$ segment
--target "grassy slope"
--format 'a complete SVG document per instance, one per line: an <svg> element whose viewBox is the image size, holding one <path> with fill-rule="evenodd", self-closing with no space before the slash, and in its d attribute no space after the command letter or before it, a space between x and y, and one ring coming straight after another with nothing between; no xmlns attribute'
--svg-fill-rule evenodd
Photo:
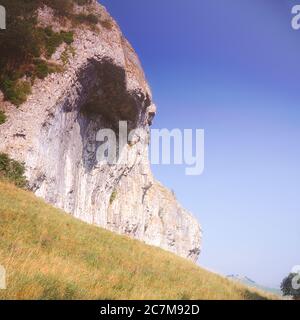
<svg viewBox="0 0 300 320"><path fill-rule="evenodd" d="M250 299L263 298L262 294L249 290L245 287L233 283L228 280L206 271L187 261L167 252L81 222L62 212L46 204L30 193L19 189L10 184L0 181L0 264L7 269L7 290L0 290L0 299Z"/></svg>

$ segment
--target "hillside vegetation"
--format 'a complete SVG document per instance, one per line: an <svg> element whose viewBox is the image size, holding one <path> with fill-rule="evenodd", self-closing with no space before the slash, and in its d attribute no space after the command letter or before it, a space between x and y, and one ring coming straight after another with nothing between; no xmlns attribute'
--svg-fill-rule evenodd
<svg viewBox="0 0 300 320"><path fill-rule="evenodd" d="M263 299L271 296L247 288L204 270L190 262L158 248L152 247L126 237L117 235L97 227L83 223L64 213L46 204L31 193L20 189L9 183L0 180L0 264L7 269L7 290L0 290L0 299Z"/></svg>
<svg viewBox="0 0 300 320"><path fill-rule="evenodd" d="M91 0L2 0L1 3L5 8L7 13L7 26L6 30L0 30L0 45L1 49L0 60L0 89L4 96L5 100L9 101L15 105L19 106L26 101L28 96L31 92L31 87L34 83L36 78L43 79L49 74L63 71L63 67L66 63L66 57L61 57L62 63L53 63L50 58L56 51L59 46L64 43L69 46L67 50L72 51L71 45L75 39L73 37L75 28L84 24L89 26L95 28L98 23L107 28L111 27L110 22L105 20L91 12L90 6L92 2ZM51 8L56 18L61 21L62 27L69 21L69 29L58 32L54 32L51 27L43 28L39 26L38 21L37 10L45 6ZM83 9L82 13L77 13L73 10L76 5ZM0 115L0 125L5 121L3 112Z"/></svg>

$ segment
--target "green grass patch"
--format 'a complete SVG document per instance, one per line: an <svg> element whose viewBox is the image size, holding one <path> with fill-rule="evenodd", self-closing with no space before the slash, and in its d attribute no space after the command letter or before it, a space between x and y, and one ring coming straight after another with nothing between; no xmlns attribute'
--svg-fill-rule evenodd
<svg viewBox="0 0 300 320"><path fill-rule="evenodd" d="M205 270L193 263L163 250L126 237L118 235L95 226L84 223L63 212L52 207L36 197L31 192L21 190L6 182L0 181L0 251L1 263L7 270L7 290L0 290L0 299L42 299L46 300L57 299L169 299L240 299L271 299L276 297L246 287Z"/></svg>
<svg viewBox="0 0 300 320"><path fill-rule="evenodd" d="M73 43L74 39L74 33L71 31L67 32L63 31L59 32L61 33L55 32L49 27L44 29L40 29L40 33L43 39L45 50L46 48L46 54L47 58L50 58L56 51L59 46L64 42L69 45Z"/></svg>

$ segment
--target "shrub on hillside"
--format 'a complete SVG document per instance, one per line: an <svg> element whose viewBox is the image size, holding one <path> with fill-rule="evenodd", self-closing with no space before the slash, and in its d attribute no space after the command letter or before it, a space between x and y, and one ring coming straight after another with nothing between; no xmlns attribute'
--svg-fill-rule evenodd
<svg viewBox="0 0 300 320"><path fill-rule="evenodd" d="M47 62L42 60L38 60L36 63L36 70L35 68L36 75L38 78L43 79L49 74L49 68Z"/></svg>
<svg viewBox="0 0 300 320"><path fill-rule="evenodd" d="M37 59L36 61L35 59L35 70L32 72L31 76L32 78L37 77L40 79L42 79L46 78L49 74L63 71L63 67L59 65L52 63L50 63L46 61L41 59Z"/></svg>
<svg viewBox="0 0 300 320"><path fill-rule="evenodd" d="M33 83L35 75L42 79L49 73L49 67L44 63L35 66L34 60L44 55L49 59L60 45L64 42L69 46L73 41L73 31L56 33L50 28L38 28L37 23L37 9L43 5L46 5L54 9L55 14L72 19L74 18L73 7L74 3L85 5L91 2L87 0L16 0L2 0L1 4L6 8L7 16L7 30L0 30L0 46L1 50L0 61L0 90L4 92L5 99L18 106L24 102L30 92L30 83L19 80L26 76L31 78L31 83Z"/></svg>
<svg viewBox="0 0 300 320"><path fill-rule="evenodd" d="M281 285L281 289L283 293L284 296L289 296L293 297L294 300L300 300L300 274L295 273L291 273L282 281Z"/></svg>
<svg viewBox="0 0 300 320"><path fill-rule="evenodd" d="M113 22L109 19L105 19L107 20L100 21L101 25L105 28L109 30L111 30L113 27Z"/></svg>
<svg viewBox="0 0 300 320"><path fill-rule="evenodd" d="M0 110L0 125L4 123L5 123L6 119L6 116L4 112Z"/></svg>
<svg viewBox="0 0 300 320"><path fill-rule="evenodd" d="M76 3L81 6L87 5L92 3L92 0L75 0L75 4Z"/></svg>
<svg viewBox="0 0 300 320"><path fill-rule="evenodd" d="M66 44L71 45L74 41L74 33L71 31L67 32L63 31L61 31L60 35L62 39Z"/></svg>
<svg viewBox="0 0 300 320"><path fill-rule="evenodd" d="M82 13L75 16L76 21L80 23L84 23L90 25L94 25L98 24L99 20L99 19L96 15L92 14L84 14Z"/></svg>
<svg viewBox="0 0 300 320"><path fill-rule="evenodd" d="M10 101L17 106L19 106L27 100L27 96L31 93L31 84L27 81L5 79L1 84L1 88L3 92L5 99Z"/></svg>
<svg viewBox="0 0 300 320"><path fill-rule="evenodd" d="M56 14L60 16L69 16L72 11L73 7L73 1L71 0L42 0L42 2L53 9L55 13Z"/></svg>
<svg viewBox="0 0 300 320"><path fill-rule="evenodd" d="M0 153L0 178L2 177L9 180L9 181L13 183L17 186L21 188L25 188L27 184L27 183L26 179L24 175L25 173L25 169L24 164L20 163L17 161L10 159L8 155L3 153Z"/></svg>
<svg viewBox="0 0 300 320"><path fill-rule="evenodd" d="M71 31L67 32L63 31L59 32L61 33L55 32L49 27L48 27L44 29L40 29L40 36L44 45L46 50L46 54L47 58L50 58L56 51L59 46L64 42L69 45L73 43L74 39L74 33Z"/></svg>

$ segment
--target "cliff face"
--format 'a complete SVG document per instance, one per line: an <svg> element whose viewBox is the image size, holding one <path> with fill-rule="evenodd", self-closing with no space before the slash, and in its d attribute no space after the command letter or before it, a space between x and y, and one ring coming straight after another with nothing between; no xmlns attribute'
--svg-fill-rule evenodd
<svg viewBox="0 0 300 320"><path fill-rule="evenodd" d="M110 230L133 237L195 261L200 253L201 230L197 221L186 211L180 205L171 193L155 180L151 172L148 158L149 128L156 111L151 94L138 59L134 51L122 35L118 27L102 6L95 2L89 8L105 19L111 21L111 28L106 28L98 24L99 31L93 31L89 28L77 28L73 45L75 55L70 57L65 72L49 75L46 79L36 81L28 101L18 109L7 102L0 102L8 117L7 122L0 126L0 151L7 153L12 157L25 163L30 187L37 195L54 205L89 223L95 224ZM143 129L137 131L131 144L127 144L120 152L121 157L128 156L128 161L123 164L110 165L98 163L96 159L97 142L96 135L99 129L106 128L117 130L120 119L127 121L130 129ZM50 9L45 7L39 11L39 21L42 26L50 25L57 30L63 28ZM54 62L59 61L65 45L62 45L51 58Z"/></svg>

